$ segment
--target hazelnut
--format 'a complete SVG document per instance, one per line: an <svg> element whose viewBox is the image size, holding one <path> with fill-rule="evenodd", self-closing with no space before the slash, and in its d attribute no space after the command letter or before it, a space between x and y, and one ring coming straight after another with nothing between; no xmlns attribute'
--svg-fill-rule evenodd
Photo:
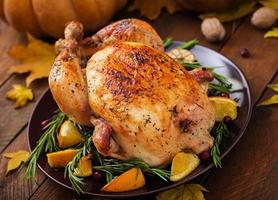
<svg viewBox="0 0 278 200"><path fill-rule="evenodd" d="M266 29L271 27L276 21L276 11L274 9L266 7L262 7L253 13L253 14L251 18L251 23L256 27L260 29Z"/></svg>
<svg viewBox="0 0 278 200"><path fill-rule="evenodd" d="M214 42L223 40L224 36L225 38L225 33L226 33L225 29L220 21L216 18L207 18L202 22L201 26L201 30L206 39L210 42Z"/></svg>

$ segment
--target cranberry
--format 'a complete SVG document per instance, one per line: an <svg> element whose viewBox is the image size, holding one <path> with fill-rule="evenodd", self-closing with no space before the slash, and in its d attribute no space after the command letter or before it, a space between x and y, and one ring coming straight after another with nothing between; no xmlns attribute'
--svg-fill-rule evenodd
<svg viewBox="0 0 278 200"><path fill-rule="evenodd" d="M210 159L211 158L210 151L206 151L202 152L199 156L201 160L206 161Z"/></svg>
<svg viewBox="0 0 278 200"><path fill-rule="evenodd" d="M221 97L229 98L230 97L228 93L222 92L220 94Z"/></svg>
<svg viewBox="0 0 278 200"><path fill-rule="evenodd" d="M97 181L98 181L102 180L104 176L103 172L99 171L95 171L93 174L94 179Z"/></svg>
<svg viewBox="0 0 278 200"><path fill-rule="evenodd" d="M225 124L229 125L232 124L232 120L233 121L231 117L227 116L225 116L223 120Z"/></svg>
<svg viewBox="0 0 278 200"><path fill-rule="evenodd" d="M250 53L248 49L246 48L242 48L244 49L241 49L240 53L242 57L246 58L250 57Z"/></svg>
<svg viewBox="0 0 278 200"><path fill-rule="evenodd" d="M48 119L43 121L42 121L40 125L42 130L43 129L46 127L50 120Z"/></svg>

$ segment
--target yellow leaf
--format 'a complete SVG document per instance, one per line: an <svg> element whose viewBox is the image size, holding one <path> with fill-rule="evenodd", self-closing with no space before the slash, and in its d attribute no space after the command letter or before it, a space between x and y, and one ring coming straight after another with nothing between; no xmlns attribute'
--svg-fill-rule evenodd
<svg viewBox="0 0 278 200"><path fill-rule="evenodd" d="M198 184L185 184L173 189L162 192L157 195L156 196L156 200L205 200L203 193L204 191L207 192L208 192L205 188Z"/></svg>
<svg viewBox="0 0 278 200"><path fill-rule="evenodd" d="M259 3L266 7L272 8L273 9L278 10L278 1L276 0L262 0L260 1L259 2Z"/></svg>
<svg viewBox="0 0 278 200"><path fill-rule="evenodd" d="M141 15L146 17L152 20L157 18L160 14L163 7L166 7L169 13L173 14L175 12L182 9L180 8L182 7L178 6L178 1L160 0L155 0L151 1L147 0L135 0L132 5L128 8L129 10L130 11L139 10Z"/></svg>
<svg viewBox="0 0 278 200"><path fill-rule="evenodd" d="M275 95L274 95L270 98L258 104L257 106L263 106L267 105L278 104L278 94L277 94Z"/></svg>
<svg viewBox="0 0 278 200"><path fill-rule="evenodd" d="M278 37L278 28L273 28L273 29L267 32L264 36L264 38L273 37Z"/></svg>
<svg viewBox="0 0 278 200"><path fill-rule="evenodd" d="M18 59L23 62L22 63L22 64L11 66L9 72L12 73L25 73L30 72L30 73L26 79L26 84L29 88L29 86L33 80L48 77L50 70L56 56L54 46L41 41L34 38L30 35L28 33L28 45L26 46L20 44L12 47L9 53L13 58Z"/></svg>
<svg viewBox="0 0 278 200"><path fill-rule="evenodd" d="M21 85L17 84L15 84L14 86L13 84L13 89L12 89L6 93L6 98L17 101L16 102L15 104L15 108L21 107L25 105L26 104L28 100L32 100L33 99L33 95L32 90L25 87Z"/></svg>
<svg viewBox="0 0 278 200"><path fill-rule="evenodd" d="M255 6L256 2L254 1L250 1L252 2L249 2L242 4L238 7L234 9L228 11L216 13L207 13L199 15L199 18L203 19L207 18L214 17L218 18L221 22L226 22L235 20L240 18L249 14L255 10Z"/></svg>
<svg viewBox="0 0 278 200"><path fill-rule="evenodd" d="M29 152L22 150L21 150L17 152L7 153L3 154L3 156L10 159L7 166L6 174L10 171L16 169L20 166L22 162L24 162L28 159L29 153Z"/></svg>
<svg viewBox="0 0 278 200"><path fill-rule="evenodd" d="M270 85L266 86L274 91L278 92L278 83L274 84L268 84Z"/></svg>

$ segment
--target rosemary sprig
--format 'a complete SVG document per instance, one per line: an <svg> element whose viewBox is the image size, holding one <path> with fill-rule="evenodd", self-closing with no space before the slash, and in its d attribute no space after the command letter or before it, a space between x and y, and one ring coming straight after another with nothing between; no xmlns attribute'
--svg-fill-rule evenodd
<svg viewBox="0 0 278 200"><path fill-rule="evenodd" d="M219 92L230 93L230 87L226 87L225 85L218 83L209 83L208 88L212 94L213 94L217 95Z"/></svg>
<svg viewBox="0 0 278 200"><path fill-rule="evenodd" d="M230 132L227 127L225 123L224 122L220 122L217 127L216 130L216 136L214 142L214 144L211 150L211 155L213 159L213 162L216 167L220 168L222 167L220 154L220 150L219 150L221 142L222 142L223 136L228 137L230 134Z"/></svg>
<svg viewBox="0 0 278 200"><path fill-rule="evenodd" d="M65 168L64 175L65 178L68 178L71 184L78 194L79 193L83 193L83 186L85 185L84 180L84 178L77 177L75 172L79 162L82 157L87 155L91 153L93 148L92 139L91 137L85 136L85 139L83 143L83 147L79 149L72 161L69 162Z"/></svg>
<svg viewBox="0 0 278 200"><path fill-rule="evenodd" d="M177 47L178 48L184 49L188 49L188 50L192 48L197 44L199 44L199 41L196 39L192 39L194 40L191 40L187 42L185 42Z"/></svg>
<svg viewBox="0 0 278 200"><path fill-rule="evenodd" d="M209 83L209 89L211 94L216 95L220 93L221 92L230 93L230 88L231 90L232 84L228 81L227 77L224 76L215 72L213 72L213 75L216 80L219 83ZM185 62L184 60L176 59L176 61L180 63L185 69L190 71L191 70L203 67L202 64L197 61L196 61L192 63ZM193 39L193 40L186 42L176 48L189 49L190 49L200 42L196 39ZM208 70L212 71L215 69L211 67L206 67Z"/></svg>
<svg viewBox="0 0 278 200"><path fill-rule="evenodd" d="M172 37L168 37L163 40L163 44L164 48L166 48L170 46L173 42L173 38Z"/></svg>
<svg viewBox="0 0 278 200"><path fill-rule="evenodd" d="M57 145L56 140L56 136L61 125L67 118L66 115L59 110L57 110L56 112L55 110L55 115L51 118L50 122L43 128L44 132L42 136L38 142L35 148L31 153L27 161L25 162L28 164L25 172L24 177L28 179L31 178L31 179L35 179L35 177L37 161L40 155L44 153L49 152L56 151L60 149Z"/></svg>
<svg viewBox="0 0 278 200"><path fill-rule="evenodd" d="M202 65L200 63L196 61L197 62L189 63L183 62L179 62L185 69L189 71L194 69L202 67Z"/></svg>
<svg viewBox="0 0 278 200"><path fill-rule="evenodd" d="M146 163L142 161L138 160L131 160L125 161L114 159L103 159L103 165L93 167L94 169L102 171L111 175L112 179L115 176L120 174L126 171L131 168L136 167L142 168L141 169L142 171L151 176L157 176L166 181L169 179L170 175L170 171L163 169L159 168L155 168L150 166Z"/></svg>
<svg viewBox="0 0 278 200"><path fill-rule="evenodd" d="M224 76L220 74L213 72L213 75L216 80L221 84L226 87L226 88L231 89L232 85L228 80L227 77Z"/></svg>
<svg viewBox="0 0 278 200"><path fill-rule="evenodd" d="M222 75L221 75L217 73L213 72L214 78L219 82L217 83L209 83L209 87L210 93L212 93L216 95L220 92L230 93L230 88L231 90L232 85L228 80L227 78ZM190 71L191 70L196 69L202 67L200 63L198 62L191 63L187 63L181 62L181 64L185 69ZM213 70L213 68L206 68L209 70Z"/></svg>

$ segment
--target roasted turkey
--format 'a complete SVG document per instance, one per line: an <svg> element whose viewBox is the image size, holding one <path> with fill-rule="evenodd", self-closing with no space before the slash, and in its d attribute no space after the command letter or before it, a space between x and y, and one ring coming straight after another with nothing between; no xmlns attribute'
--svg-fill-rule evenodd
<svg viewBox="0 0 278 200"><path fill-rule="evenodd" d="M75 31L71 30L69 35L59 47L60 52L53 65L49 78L49 83L52 94L60 109L64 112L73 120L83 125L94 126L93 141L94 145L102 155L120 159L140 159L152 166L161 166L170 162L176 153L183 151L192 151L198 154L210 148L213 144L213 139L209 133L215 122L214 117L214 111L206 93L200 85L200 81L204 81L209 73L207 70L194 71L191 75L182 66L162 51L164 46L152 44L162 44L155 31L141 30L137 33L124 31L122 40L99 45L101 47L90 57L85 69L81 69L82 40L79 34L71 34ZM109 26L120 31L121 21ZM68 25L82 31L81 25L75 26L77 22ZM114 38L109 30L104 38ZM156 42L143 37L155 38ZM135 35L148 32L147 35ZM102 31L111 29L105 27ZM152 30L151 25L146 26ZM137 24L137 20L133 19L133 21ZM133 42L131 38L135 38Z"/></svg>

